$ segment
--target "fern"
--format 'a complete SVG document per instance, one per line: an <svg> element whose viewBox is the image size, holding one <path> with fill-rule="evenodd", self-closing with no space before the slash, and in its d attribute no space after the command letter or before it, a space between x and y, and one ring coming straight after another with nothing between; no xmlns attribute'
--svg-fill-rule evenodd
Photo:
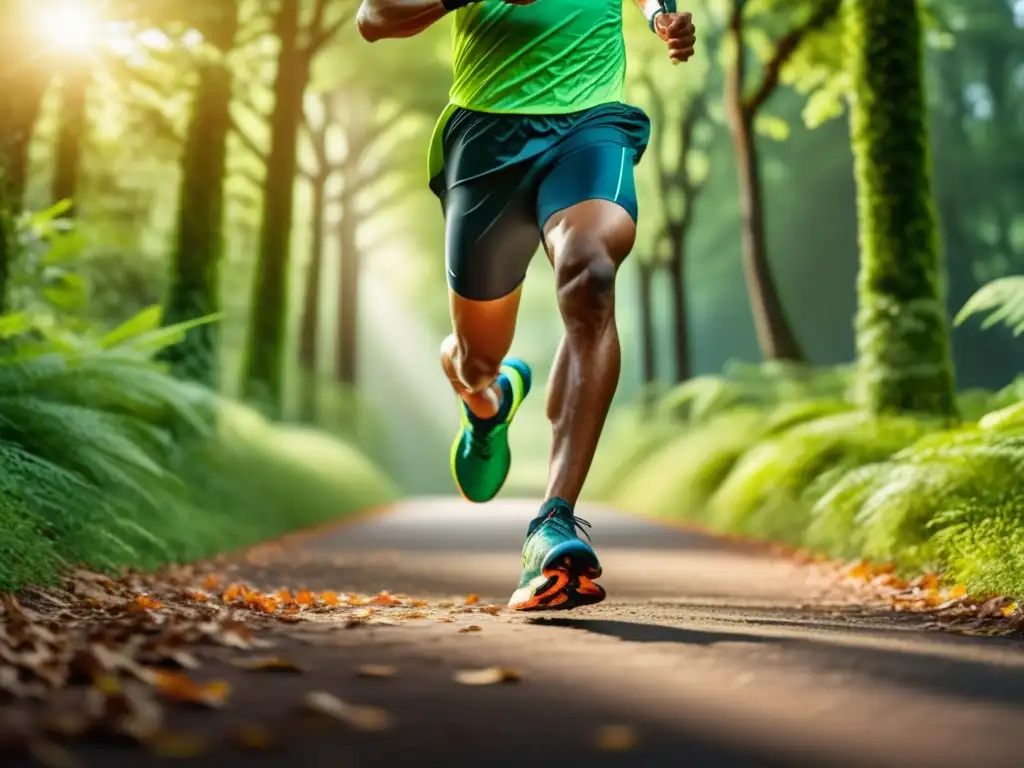
<svg viewBox="0 0 1024 768"><path fill-rule="evenodd" d="M955 318L954 323L959 325L971 317L988 313L982 324L982 328L989 328L1000 323L1009 328L1018 336L1024 333L1024 276L1017 275L1002 278L992 281L983 286L970 297Z"/></svg>

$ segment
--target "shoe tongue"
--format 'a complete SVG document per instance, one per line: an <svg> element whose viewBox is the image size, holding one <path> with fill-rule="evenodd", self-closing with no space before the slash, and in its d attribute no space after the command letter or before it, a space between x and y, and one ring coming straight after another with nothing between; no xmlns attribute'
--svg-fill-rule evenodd
<svg viewBox="0 0 1024 768"><path fill-rule="evenodd" d="M569 519L573 517L573 508L566 500L556 497L548 500L543 504L535 518L531 521L528 531L528 535L533 533L536 529L540 525L553 514Z"/></svg>

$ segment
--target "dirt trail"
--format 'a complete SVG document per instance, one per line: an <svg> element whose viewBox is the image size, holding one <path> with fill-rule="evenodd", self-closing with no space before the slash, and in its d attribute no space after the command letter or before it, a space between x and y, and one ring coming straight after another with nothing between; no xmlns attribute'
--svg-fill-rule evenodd
<svg viewBox="0 0 1024 768"><path fill-rule="evenodd" d="M193 759L197 765L418 766L520 766L549 761L605 766L1006 766L1019 762L1019 728L1024 719L1024 646L1013 640L969 638L924 631L924 620L860 606L836 583L787 560L599 509L579 510L593 525L594 542L602 558L609 601L593 608L533 617L479 609L504 604L518 576L518 554L533 503L509 501L476 508L450 499L409 500L378 516L255 551L226 576L269 591L279 588L376 594L383 590L428 601L425 605L350 607L272 626L273 654L303 665L304 673L241 671L227 662L239 652L224 648L207 653L199 678L225 677L232 686L231 702L220 711L174 712L173 725L206 734L209 746ZM390 727L377 732L374 709L350 726L297 720L293 707L313 688L386 712ZM86 766L153 766L164 762L138 749L91 744L73 749ZM285 741L279 749L245 751L224 741L238 723L265 728ZM501 667L516 674L516 681L471 686L455 679L461 670ZM471 592L480 602L464 605Z"/></svg>

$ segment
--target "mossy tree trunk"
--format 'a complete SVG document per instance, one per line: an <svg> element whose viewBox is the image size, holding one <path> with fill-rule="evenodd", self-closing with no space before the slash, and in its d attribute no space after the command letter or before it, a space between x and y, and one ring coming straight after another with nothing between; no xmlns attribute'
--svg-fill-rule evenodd
<svg viewBox="0 0 1024 768"><path fill-rule="evenodd" d="M853 78L851 128L857 184L860 227L861 266L858 282L859 307L856 322L860 398L875 413L914 412L947 415L955 414L955 392L935 209L932 190L922 60L922 25L918 0L854 0L846 40Z"/></svg>
<svg viewBox="0 0 1024 768"><path fill-rule="evenodd" d="M67 67L62 76L60 94L61 98L58 131L55 150L54 171L51 186L51 202L56 203L71 199L73 206L65 215L74 216L77 207L74 203L77 193L88 124L86 112L88 89L91 79L90 70L85 66Z"/></svg>
<svg viewBox="0 0 1024 768"><path fill-rule="evenodd" d="M230 70L222 60L200 64L194 92L191 116L184 145L175 246L172 256L169 294L165 306L165 322L169 324L189 320L216 312L219 307L219 268L224 246L223 228L227 143L232 124L230 109L233 81ZM218 382L218 324L210 323L189 330L183 342L165 351L164 355L178 375L215 387ZM218 6L219 13L207 14L203 32L207 40L224 55L234 47L239 24L237 1L231 0Z"/></svg>
<svg viewBox="0 0 1024 768"><path fill-rule="evenodd" d="M358 368L358 337L360 257L358 246L358 228L355 189L349 189L347 185L340 198L340 214L337 229L338 250L340 262L339 274L338 305L339 314L336 359L336 381L347 387L353 387L357 384Z"/></svg>

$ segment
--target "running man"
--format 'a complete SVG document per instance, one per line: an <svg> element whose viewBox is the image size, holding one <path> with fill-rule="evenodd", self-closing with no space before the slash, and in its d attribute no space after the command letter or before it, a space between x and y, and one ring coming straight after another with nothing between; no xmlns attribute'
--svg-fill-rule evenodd
<svg viewBox="0 0 1024 768"><path fill-rule="evenodd" d="M517 610L568 608L600 602L606 593L595 581L602 571L594 549L577 535L590 525L573 514L620 376L620 349L614 314L615 274L634 244L638 211L633 170L646 148L651 130L645 113L623 101L626 61L620 0L363 0L356 22L365 40L412 37L453 12L454 75L449 104L437 123L429 152L430 186L440 199L446 219L446 259L453 332L441 346L441 364L461 402L462 425L451 451L452 473L463 496L474 503L494 499L508 475L511 458L506 431L531 387L531 370L523 360L507 357L513 339L524 276L538 245L542 243L553 268L565 333L555 359L547 396L547 414L554 428L546 500L528 528L520 583L508 606ZM686 62L692 54L696 34L689 13L675 13L674 0L636 0L654 33L666 42L671 62Z"/></svg>

